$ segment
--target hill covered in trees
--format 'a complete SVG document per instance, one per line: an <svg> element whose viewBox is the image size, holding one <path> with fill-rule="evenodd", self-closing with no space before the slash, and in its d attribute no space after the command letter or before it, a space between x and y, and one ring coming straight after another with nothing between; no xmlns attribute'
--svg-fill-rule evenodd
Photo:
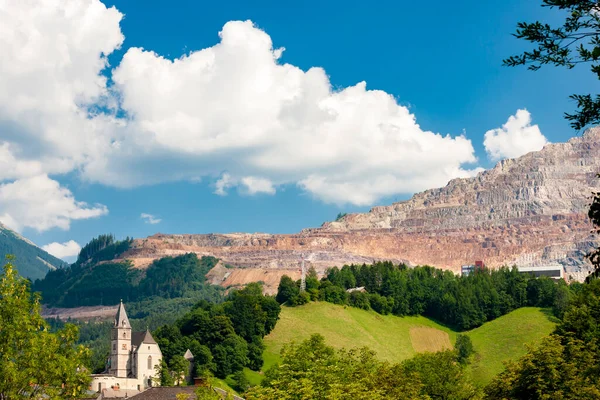
<svg viewBox="0 0 600 400"><path fill-rule="evenodd" d="M59 269L67 266L67 263L51 255L20 235L0 223L0 254L5 255L9 254L15 257L12 262L21 276L28 278L33 280L43 278L47 272L55 269Z"/></svg>
<svg viewBox="0 0 600 400"><path fill-rule="evenodd" d="M347 265L339 269L335 267L328 270L326 276L319 281L314 270L310 271L306 280L306 292L300 292L300 282L283 275L278 289L277 298L279 302L294 305L304 304L312 300L319 300L366 309L372 309L383 315L390 314L398 316L422 315L433 319L461 331L472 329L518 308L526 306L543 307L552 307L557 314L563 311L569 294L569 287L561 280L556 282L549 278L537 278L519 273L516 268L501 268L497 270L481 269L467 276L458 276L451 272L427 266L411 268L403 264L395 265L390 262L378 262L371 265ZM577 283L571 286L578 287Z"/></svg>
<svg viewBox="0 0 600 400"><path fill-rule="evenodd" d="M207 284L205 274L219 262L213 257L203 257L199 259L196 255L191 253L175 257L166 257L156 260L145 270L133 268L130 262L124 261L117 262L113 261L118 255L126 251L131 242L129 238L119 242L109 235L102 235L88 243L81 251L77 261L69 267L49 272L45 278L34 282L32 290L41 292L43 304L54 307L73 307L117 304L121 299L127 303L143 301L154 297L170 299L190 297L218 300L220 289Z"/></svg>

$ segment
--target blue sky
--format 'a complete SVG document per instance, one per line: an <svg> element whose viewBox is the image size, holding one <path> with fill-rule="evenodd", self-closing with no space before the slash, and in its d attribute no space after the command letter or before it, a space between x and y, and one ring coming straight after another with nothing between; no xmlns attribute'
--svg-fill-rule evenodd
<svg viewBox="0 0 600 400"><path fill-rule="evenodd" d="M195 145L181 140L151 148L151 156L140 159L126 184L119 178L120 171L129 171L128 158L105 158L115 169L90 162L94 150L62 150L55 156L69 166L56 162L45 164L51 153L23 148L36 148L36 127L26 126L31 142L7 146L19 162L41 161L41 171L71 195L75 202L75 211L43 226L19 221L19 211L7 200L0 204L0 221L14 226L38 245L74 240L81 245L100 233L139 237L157 233L261 232L293 233L335 218L337 213L367 211L371 206L406 199L414 192L447 180L443 174L411 176L412 170L447 168L462 176L494 165L497 159L529 151L537 145L526 141L511 153L500 145L494 158L484 144L485 132L502 127L519 110L527 110L532 121L513 133L517 139L533 126L549 142L564 141L575 135L562 115L575 107L567 95L597 90L597 83L584 68L566 71L548 67L534 73L522 68L501 67L502 59L529 47L510 36L519 20L560 21L558 13L541 8L538 1L509 0L501 2L463 1L459 2L351 1L316 2L246 1L203 2L178 0L137 2L127 0L102 2L108 7L114 7L125 17L103 21L104 8L80 26L92 26L108 38L96 48L113 48L119 40L113 36L118 22L124 42L107 57L110 65L99 73L108 78L107 89L120 105L112 116L127 121L137 119L136 132L140 131L142 115L158 127L160 122L150 119L158 107L172 104L147 104L135 95L148 86L146 98L162 96L163 90L182 90L174 99L197 96L184 75L172 74L183 81L176 84L157 75L136 75L144 61L152 71L158 70L160 56L170 61L220 43L219 33L228 21L253 21L254 29L264 31L273 41L273 49L286 48L276 63L292 65L305 72L314 67L322 67L335 93L365 80L367 90L380 90L394 97L399 105L413 114L420 129L455 139L463 133L472 145L472 153L454 140L448 150L466 153L447 162L400 157L388 166L361 165L361 159L348 152L346 159L324 168L323 183L306 183L307 176L319 175L319 160L309 167L297 160L299 167L271 165L253 169L239 161L257 149L249 148L205 151L203 144L197 152L185 153ZM10 143L26 117L17 112L0 114L0 142ZM372 188L370 195L344 201L344 191L360 192L363 184L389 174L394 189ZM225 195L215 195L217 183L227 173L234 178ZM218 92L236 91L236 87L225 79L209 87ZM83 203L105 207L85 215L77 214ZM47 86L60 73L36 72ZM5 176L4 185L27 179L17 173ZM363 131L347 135L344 141L365 140ZM259 180L252 186L243 183L245 171ZM82 60L90 55L80 50L86 41L73 43ZM161 222L150 224L140 214L151 214ZM33 15L34 3L24 9L13 11ZM74 18L71 22L76 36L81 18ZM127 61L123 57L132 48L140 50ZM83 61L72 68L90 68L91 62ZM181 161L180 169L169 175L169 168ZM77 102L82 96L75 89L69 93ZM198 176L193 178L184 171L197 168ZM17 47L11 50L18 60L23 49ZM159 125L169 138L169 123ZM302 125L308 117L295 117L295 123ZM35 109L45 122L49 114ZM231 68L235 77L236 61L232 55ZM110 110L109 103L98 106L102 110ZM365 114L365 118L378 112L374 109ZM210 92L201 98L211 102ZM39 143L51 143L47 135ZM408 172L398 175L397 170L406 168ZM42 34L47 24L37 28ZM128 131L117 135L134 135Z"/></svg>

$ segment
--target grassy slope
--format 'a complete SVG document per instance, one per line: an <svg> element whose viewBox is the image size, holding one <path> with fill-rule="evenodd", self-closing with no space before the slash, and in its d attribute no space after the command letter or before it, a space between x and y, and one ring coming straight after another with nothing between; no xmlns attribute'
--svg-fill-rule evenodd
<svg viewBox="0 0 600 400"><path fill-rule="evenodd" d="M273 332L265 338L266 350L264 356L266 369L279 359L279 353L283 345L291 341L301 342L315 332L324 336L327 344L337 348L349 348L367 346L376 352L381 359L395 362L409 358L415 353L411 340L410 328L429 327L447 333L451 342L455 340L455 332L424 317L408 317L400 318L390 315L384 316L371 311L366 311L350 307L345 307L323 302L315 302L299 307L292 308L284 307L279 320Z"/></svg>
<svg viewBox="0 0 600 400"><path fill-rule="evenodd" d="M548 316L547 311L537 308L521 308L471 331L467 332L473 343L476 354L470 368L474 382L481 384L486 384L497 374L503 370L503 362L516 359L525 354L527 350L526 344L533 344L552 332L555 326L554 318Z"/></svg>
<svg viewBox="0 0 600 400"><path fill-rule="evenodd" d="M325 337L326 343L337 348L348 348L366 346L374 350L381 359L396 362L409 358L415 354L415 346L421 348L428 343L440 346L440 336L448 335L449 340L453 345L457 333L424 317L407 317L383 316L374 312L339 306L328 303L318 302L295 308L283 307L280 319L272 333L265 338L266 349L264 354L265 370L278 361L280 351L284 344L294 341L298 342L307 338L314 333L319 333ZM554 326L542 309L535 308L522 308L467 333L472 339L475 349L478 353L470 369L475 383L485 384L496 374L502 370L503 361L517 358L526 351L525 343L531 343L550 333ZM247 375L252 383L258 383L262 377L257 373L247 370ZM433 333L431 340L422 340L427 332ZM413 332L411 339L411 327Z"/></svg>

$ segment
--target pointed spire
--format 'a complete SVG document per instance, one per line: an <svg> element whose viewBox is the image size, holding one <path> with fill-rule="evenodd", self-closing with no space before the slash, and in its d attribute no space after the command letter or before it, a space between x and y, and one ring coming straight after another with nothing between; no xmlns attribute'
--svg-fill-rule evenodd
<svg viewBox="0 0 600 400"><path fill-rule="evenodd" d="M131 328L125 309L123 302L121 300L117 313L115 317L114 327L123 328Z"/></svg>
<svg viewBox="0 0 600 400"><path fill-rule="evenodd" d="M189 361L193 361L194 359L194 357L190 349L187 349L187 350L184 355L184 358Z"/></svg>

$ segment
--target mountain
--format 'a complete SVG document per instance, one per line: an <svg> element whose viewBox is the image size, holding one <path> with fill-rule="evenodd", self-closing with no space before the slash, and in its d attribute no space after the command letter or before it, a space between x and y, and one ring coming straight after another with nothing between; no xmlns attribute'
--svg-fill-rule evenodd
<svg viewBox="0 0 600 400"><path fill-rule="evenodd" d="M14 264L21 275L32 280L43 278L48 271L64 267L67 263L51 255L37 246L32 242L1 224L0 225L0 255L11 255L15 256Z"/></svg>
<svg viewBox="0 0 600 400"><path fill-rule="evenodd" d="M458 271L462 265L481 260L488 266L560 263L573 278L581 279L591 268L584 255L600 243L591 232L592 227L587 216L592 191L600 191L600 180L595 176L600 170L600 128L594 128L566 143L547 144L542 150L499 162L495 167L472 178L452 180L444 187L415 194L411 199L386 206L378 206L366 213L349 214L334 222L328 222L317 228L306 229L296 234L277 235L265 234L157 234L144 239L136 239L124 256L143 268L156 258L189 252L217 257L225 263L245 268L233 269L218 266L210 276L211 282L226 286L242 284L252 281L262 281L273 291L283 273L298 277L301 260L321 271L328 267L350 263L369 263L375 260L390 260L414 265L425 264Z"/></svg>

